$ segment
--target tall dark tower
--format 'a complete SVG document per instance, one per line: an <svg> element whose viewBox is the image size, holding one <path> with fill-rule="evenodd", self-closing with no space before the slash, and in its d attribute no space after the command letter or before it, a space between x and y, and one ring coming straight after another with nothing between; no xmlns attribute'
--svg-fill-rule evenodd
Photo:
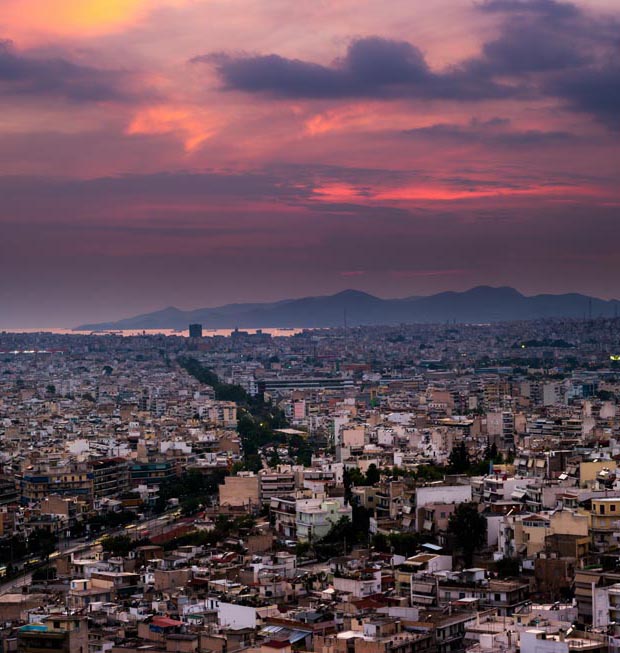
<svg viewBox="0 0 620 653"><path fill-rule="evenodd" d="M202 324L190 324L189 327L189 337L192 338L202 338L203 333L202 332Z"/></svg>

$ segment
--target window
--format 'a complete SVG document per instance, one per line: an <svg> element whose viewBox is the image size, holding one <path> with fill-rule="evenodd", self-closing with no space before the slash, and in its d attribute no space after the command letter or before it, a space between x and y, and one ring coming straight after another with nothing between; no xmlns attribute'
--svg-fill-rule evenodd
<svg viewBox="0 0 620 653"><path fill-rule="evenodd" d="M501 602L501 594L497 593L495 593L494 596L494 600L499 602L500 600Z"/></svg>
<svg viewBox="0 0 620 653"><path fill-rule="evenodd" d="M616 510L616 506L615 504L611 504L610 506L610 510L611 512L615 512Z"/></svg>

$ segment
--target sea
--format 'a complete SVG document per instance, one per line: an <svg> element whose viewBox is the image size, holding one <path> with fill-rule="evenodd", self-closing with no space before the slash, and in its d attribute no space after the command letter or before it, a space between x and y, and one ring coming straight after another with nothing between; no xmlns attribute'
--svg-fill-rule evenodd
<svg viewBox="0 0 620 653"><path fill-rule="evenodd" d="M140 336L159 335L185 337L189 337L189 331L178 329L118 330L84 331L67 328L50 327L50 328L39 327L37 328L14 328L0 329L0 333L48 333L62 335L85 335L104 336L108 335L123 336ZM283 337L292 336L302 332L307 329L299 328L273 328L251 329L239 329L243 332L253 334L260 332L269 334L274 337ZM229 336L236 330L232 329L203 329L203 337L218 336Z"/></svg>

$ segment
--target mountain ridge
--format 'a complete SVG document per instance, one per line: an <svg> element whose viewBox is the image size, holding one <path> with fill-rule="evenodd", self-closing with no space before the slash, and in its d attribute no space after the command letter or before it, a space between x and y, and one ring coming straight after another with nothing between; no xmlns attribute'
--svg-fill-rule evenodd
<svg viewBox="0 0 620 653"><path fill-rule="evenodd" d="M427 323L453 321L463 323L491 322L551 318L609 317L618 316L620 303L617 299L605 300L577 293L524 295L512 287L477 286L465 291L447 291L427 296L416 296L397 299L383 299L360 290L348 289L332 295L314 296L260 303L236 303L210 308L194 309L185 311L172 306L160 310L115 321L80 325L74 330L173 329L186 329L190 323L202 323L205 329L232 328L314 328L342 326L345 322L349 325L391 325L405 323Z"/></svg>

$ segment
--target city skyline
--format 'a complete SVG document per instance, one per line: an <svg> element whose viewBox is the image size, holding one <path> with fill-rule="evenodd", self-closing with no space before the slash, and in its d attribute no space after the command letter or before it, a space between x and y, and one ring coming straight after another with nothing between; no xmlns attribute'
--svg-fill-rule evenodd
<svg viewBox="0 0 620 653"><path fill-rule="evenodd" d="M423 7L397 1L386 7L375 0L289 4L271 0L163 0L85 1L7 0L0 25L0 91L5 106L0 131L0 303L3 328L58 326L117 319L174 305L185 308L330 294L352 287L386 298L464 290L482 284L515 287L525 294L578 292L608 299L618 297L618 256L620 68L616 62L620 37L620 11L612 1L500 0L442 0Z"/></svg>

